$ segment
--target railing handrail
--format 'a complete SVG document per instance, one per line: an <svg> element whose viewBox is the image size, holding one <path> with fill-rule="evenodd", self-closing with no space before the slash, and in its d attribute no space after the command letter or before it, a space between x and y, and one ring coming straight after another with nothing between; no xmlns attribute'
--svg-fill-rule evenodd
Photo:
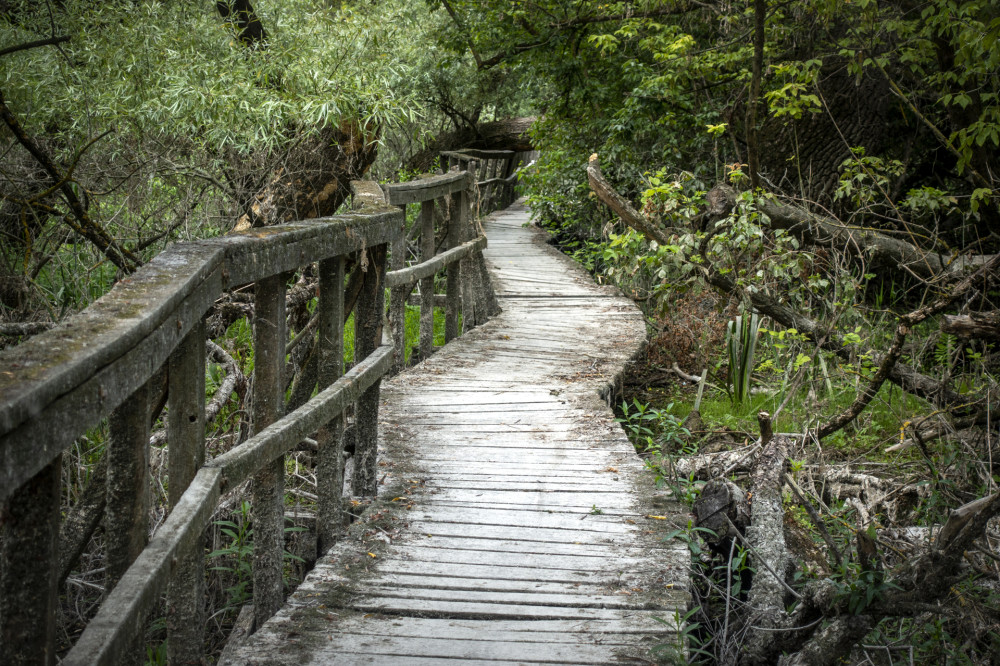
<svg viewBox="0 0 1000 666"><path fill-rule="evenodd" d="M468 171L476 174L477 180L476 186L478 191L477 206L480 214L486 214L494 210L508 206L516 199L517 175L529 160L538 153L534 151L490 150L464 149L460 151L446 151L441 153L442 160L446 163L448 169L457 167L460 171Z"/></svg>
<svg viewBox="0 0 1000 666"><path fill-rule="evenodd" d="M419 180L399 183L388 184L383 187L386 197L386 202L391 205L403 205L427 201L468 189L472 183L472 175L463 171L430 176Z"/></svg>
<svg viewBox="0 0 1000 666"><path fill-rule="evenodd" d="M175 244L79 314L22 345L0 352L0 499L8 506L8 539L0 543L26 588L42 590L21 608L19 653L0 650L0 660L26 658L53 663L54 594L57 588L60 455L90 428L109 418L106 540L120 549L105 601L63 662L69 664L113 663L132 650L142 622L170 581L170 605L197 610L199 590L186 582L205 577L201 541L221 494L253 477L253 529L261 543L254 553L255 617L261 624L280 604L282 509L284 455L312 435L325 471L318 470L317 539L328 546L336 537L343 477L339 467L345 409L356 402L356 464L352 491L357 495L374 494L376 425L380 379L393 368L401 369L404 354L403 307L416 282L421 286L421 356L433 352L434 275L447 268L446 341L458 335L459 309L468 330L498 310L481 255L486 241L469 218L476 188L474 174L461 171L383 187L364 181L352 183L357 211L332 217L247 230L228 237ZM254 282L254 436L205 463L205 327L202 318L226 290ZM284 415L285 283L292 270L319 263L318 317L319 394ZM152 383L167 368L170 513L146 545L148 500L142 500L149 474L142 451L148 455ZM357 265L362 286L355 313L356 350L354 367L342 377L345 258L362 251L371 253ZM421 261L408 267L405 207L413 202L421 205ZM17 595L0 589L0 620L12 623ZM390 287L391 329L375 340L384 314L384 287ZM439 218L448 224L444 252L437 252L434 222ZM200 650L196 626L176 629ZM385 273L385 247L390 245L394 271ZM183 661L200 658L187 645ZM112 539L109 523L125 530ZM170 641L172 651L184 640Z"/></svg>
<svg viewBox="0 0 1000 666"><path fill-rule="evenodd" d="M133 392L149 380L179 342L223 291L333 256L392 241L400 217L398 209L372 208L363 212L248 230L220 238L178 243L164 251L85 310L16 347L0 351L0 467L0 502L45 466L88 429L96 425ZM89 408L96 402L100 409Z"/></svg>

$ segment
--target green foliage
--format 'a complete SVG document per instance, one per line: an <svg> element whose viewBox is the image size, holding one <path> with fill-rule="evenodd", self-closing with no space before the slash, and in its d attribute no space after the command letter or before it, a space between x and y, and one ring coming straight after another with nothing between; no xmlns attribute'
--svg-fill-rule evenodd
<svg viewBox="0 0 1000 666"><path fill-rule="evenodd" d="M208 569L225 574L225 581L229 584L225 589L228 596L226 608L230 610L239 608L252 597L252 583L253 577L252 562L254 545L250 502L243 500L234 515L234 520L221 520L214 523L223 537L229 540L228 546L212 551L206 556L209 561L220 562ZM283 560L302 562L303 559L284 550ZM306 531L303 527L284 527L285 533Z"/></svg>
<svg viewBox="0 0 1000 666"><path fill-rule="evenodd" d="M408 363L414 348L419 348L420 336L420 307L407 305L405 313L405 357ZM445 312L440 308L434 308L434 345L437 347L445 345ZM459 328L461 328L461 314L459 314Z"/></svg>
<svg viewBox="0 0 1000 666"><path fill-rule="evenodd" d="M637 399L633 399L632 405L623 401L620 407L621 417L615 418L624 428L632 441L641 452L654 455L683 448L690 433L676 416L672 414L673 404L660 408L641 403Z"/></svg>
<svg viewBox="0 0 1000 666"><path fill-rule="evenodd" d="M694 608L682 613L676 610L670 621L653 615L653 619L664 625L674 637L673 641L655 645L651 650L651 654L658 663L676 664L679 666L691 663L691 658L695 656L707 658L711 658L711 653L699 647L698 634L701 624L692 619L701 612L701 608Z"/></svg>
<svg viewBox="0 0 1000 666"><path fill-rule="evenodd" d="M900 588L895 584L885 581L883 572L871 570L860 570L856 567L848 567L851 569L843 571L837 581L838 593L846 602L848 610L851 614L859 615L869 606L882 598L887 591Z"/></svg>
<svg viewBox="0 0 1000 666"><path fill-rule="evenodd" d="M760 321L758 313L752 313L738 316L727 324L726 343L728 354L728 368L727 383L731 399L735 405L742 405L750 394L750 383L754 365Z"/></svg>
<svg viewBox="0 0 1000 666"><path fill-rule="evenodd" d="M252 582L252 560L253 546L252 541L253 531L250 525L250 503L244 500L235 516L238 522L226 520L216 521L222 535L229 540L229 546L210 552L207 556L209 560L219 559L221 563L209 569L229 574L228 578L231 583L226 589L229 608L239 608L250 598L250 586Z"/></svg>
<svg viewBox="0 0 1000 666"><path fill-rule="evenodd" d="M21 8L11 15L20 18L3 31L0 47L25 42L48 32L51 19L59 32L73 38L59 49L33 49L5 57L0 83L16 112L24 111L26 129L54 128L66 139L92 136L97 128L121 127L125 141L136 131L185 137L193 143L216 152L231 148L239 151L284 145L295 138L287 132L291 126L317 131L321 126L346 119L383 124L396 122L410 112L409 101L395 97L386 77L397 63L390 39L394 8L390 4L382 7L386 21L370 21L347 5L335 11L308 0L295 0L278 4L258 3L254 6L269 35L265 48L247 49L237 42L210 2L94 2L71 0L56 7L51 14Z"/></svg>
<svg viewBox="0 0 1000 666"><path fill-rule="evenodd" d="M631 405L624 401L620 406L620 416L616 420L622 425L636 449L644 456L646 467L655 473L654 481L657 486L668 486L677 500L690 504L695 500L703 483L692 478L677 477L673 469L674 458L696 452L696 448L691 439L691 434L678 417L671 413L674 407L672 403L660 409L640 402L634 398Z"/></svg>

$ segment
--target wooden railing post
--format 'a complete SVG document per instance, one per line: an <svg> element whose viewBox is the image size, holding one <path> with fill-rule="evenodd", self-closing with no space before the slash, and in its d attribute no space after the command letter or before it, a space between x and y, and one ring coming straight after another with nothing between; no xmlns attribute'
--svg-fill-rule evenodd
<svg viewBox="0 0 1000 666"><path fill-rule="evenodd" d="M395 355L393 367L393 373L399 373L405 366L405 310L406 298L411 288L407 286L397 286L390 289L390 323L392 330L395 349ZM398 206L402 212L402 220L399 228L391 243L391 270L399 270L405 268L406 264L407 239L406 228L406 204Z"/></svg>
<svg viewBox="0 0 1000 666"><path fill-rule="evenodd" d="M151 389L148 381L115 409L108 418L109 437L106 450L107 462L105 522L106 551L105 594L110 593L127 570L144 549L148 539L151 499L149 475L150 401ZM142 659L141 632L125 652L123 663L138 663ZM145 622L144 617L136 623Z"/></svg>
<svg viewBox="0 0 1000 666"><path fill-rule="evenodd" d="M341 503L344 483L343 478L343 414L337 414L318 432L317 478L318 513L317 520L318 549L322 555L333 545L343 530L344 522ZM344 294L345 261L343 255L321 261L319 265L319 301L318 305L319 353L318 383L320 392L338 379L343 372Z"/></svg>
<svg viewBox="0 0 1000 666"><path fill-rule="evenodd" d="M355 364L372 353L380 345L382 321L384 310L384 295L386 244L369 248L369 261L362 288L355 310ZM356 437L352 491L355 496L375 496L377 488L377 426L380 386L379 379L358 398L356 413Z"/></svg>
<svg viewBox="0 0 1000 666"><path fill-rule="evenodd" d="M43 664L49 666L55 663L55 622L58 599L58 540L60 517L60 488L62 459L61 454L18 489L0 508L3 518L0 522L0 663L16 665L27 664Z"/></svg>
<svg viewBox="0 0 1000 666"><path fill-rule="evenodd" d="M148 538L148 524L150 505L149 470L150 390L148 383L141 387L109 416L109 439L107 443L107 485L105 527L107 557L106 568L106 593L111 591L124 573L144 548Z"/></svg>
<svg viewBox="0 0 1000 666"><path fill-rule="evenodd" d="M420 322L420 359L428 359L434 351L434 276L430 276L421 280L420 285L421 299ZM434 256L435 250L434 208L435 200L422 201L420 218L421 230L421 245L420 258L421 262L428 261Z"/></svg>
<svg viewBox="0 0 1000 666"><path fill-rule="evenodd" d="M455 263L447 266L446 277L445 337L446 343L458 337L459 333L458 322L458 316L461 305L461 284L460 263ZM446 249L451 249L461 244L462 232L460 218L460 207L461 195L457 192L450 195L448 210L448 224L446 240Z"/></svg>
<svg viewBox="0 0 1000 666"><path fill-rule="evenodd" d="M253 568L253 594L255 627L259 627L278 610L282 601L284 460L283 455L264 465L253 479L252 504L254 539ZM285 275L277 275L259 280L255 285L254 306L254 341L253 404L252 409L254 432L259 433L267 426L280 418L284 399L283 373L285 360Z"/></svg>
<svg viewBox="0 0 1000 666"><path fill-rule="evenodd" d="M461 283L463 324L462 329L463 333L470 331L477 325L480 315L477 311L475 297L475 283L479 276L475 269L472 255L461 259ZM464 189L458 193L458 215L457 224L459 232L458 242L462 243L471 239L472 199L469 189Z"/></svg>
<svg viewBox="0 0 1000 666"><path fill-rule="evenodd" d="M204 323L199 321L179 344L169 359L168 370L169 385L168 392L167 436L169 456L169 502L171 509L175 507L203 464L205 456L205 345L206 333ZM168 656L171 664L200 664L203 654L205 611L204 584L204 535L200 535L189 552L179 554L169 582L167 608Z"/></svg>

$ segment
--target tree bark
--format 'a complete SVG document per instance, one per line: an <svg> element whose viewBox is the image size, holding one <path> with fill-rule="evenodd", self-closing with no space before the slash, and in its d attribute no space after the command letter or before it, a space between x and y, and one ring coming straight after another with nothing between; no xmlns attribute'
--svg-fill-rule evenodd
<svg viewBox="0 0 1000 666"><path fill-rule="evenodd" d="M745 646L748 664L767 664L771 662L766 648L772 637L767 630L783 627L787 620L784 601L786 585L783 580L790 560L784 538L782 495L783 478L792 441L786 437L772 434L770 413L761 411L758 416L761 432L761 442L764 448L754 467L751 477L751 523L746 532L746 541L753 551L755 573L748 600L752 613L749 620L752 625L764 629L751 632Z"/></svg>
<svg viewBox="0 0 1000 666"><path fill-rule="evenodd" d="M979 338L1000 339L1000 311L990 311L957 316L945 315L941 327L941 331L964 339L975 339Z"/></svg>
<svg viewBox="0 0 1000 666"><path fill-rule="evenodd" d="M705 540L715 549L719 551L728 550L728 544L736 536L732 531L732 527L744 531L750 522L750 508L746 494L734 482L721 478L714 478L704 486L693 506L696 517L695 526L711 530L711 534L704 536Z"/></svg>
<svg viewBox="0 0 1000 666"><path fill-rule="evenodd" d="M754 51L752 63L752 74L747 109L746 128L748 155L748 165L751 187L755 190L760 187L760 163L758 133L758 108L760 104L760 92L762 73L765 32L766 0L754 0L754 36L753 41Z"/></svg>

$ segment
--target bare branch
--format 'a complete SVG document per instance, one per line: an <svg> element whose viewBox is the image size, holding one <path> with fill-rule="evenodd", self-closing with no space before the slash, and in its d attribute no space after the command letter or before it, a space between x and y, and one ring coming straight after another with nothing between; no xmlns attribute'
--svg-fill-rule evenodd
<svg viewBox="0 0 1000 666"><path fill-rule="evenodd" d="M122 247L101 227L91 218L86 208L77 195L69 180L59 170L51 159L25 131L6 104L2 91L0 91L0 117L18 141L32 156L45 171L53 183L58 185L72 212L72 218L68 216L63 218L75 231L95 245L109 260L125 273L131 273L142 263L130 252Z"/></svg>
<svg viewBox="0 0 1000 666"><path fill-rule="evenodd" d="M70 36L57 36L28 42L0 49L0 57L13 53L49 45L56 45L70 41Z"/></svg>

